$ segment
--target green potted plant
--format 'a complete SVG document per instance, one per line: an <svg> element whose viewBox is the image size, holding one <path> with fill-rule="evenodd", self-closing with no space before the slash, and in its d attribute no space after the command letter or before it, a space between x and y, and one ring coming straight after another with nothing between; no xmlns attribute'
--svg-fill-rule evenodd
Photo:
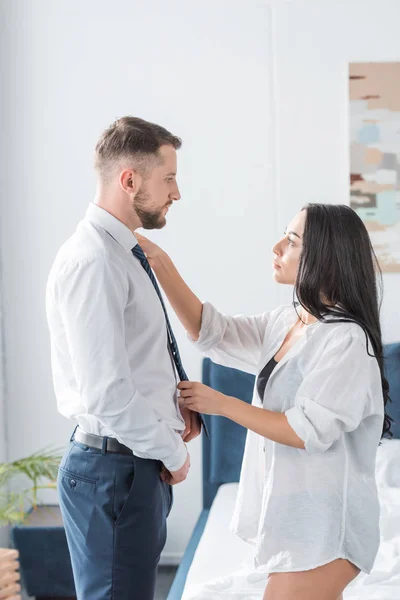
<svg viewBox="0 0 400 600"><path fill-rule="evenodd" d="M61 459L58 449L49 448L37 452L27 457L8 463L0 463L0 526L10 525L12 529L12 538L17 550L5 549L0 549L0 598L20 597L15 595L20 589L18 568L24 577L24 559L22 550L19 546L18 540L24 538L15 534L17 530L22 532L25 527L25 537L29 532L29 523L37 519L37 515L58 507L41 504L39 500L40 491L46 489L55 489L59 463ZM16 483L20 489L19 491L9 491L10 482ZM26 570L29 571L29 563Z"/></svg>
<svg viewBox="0 0 400 600"><path fill-rule="evenodd" d="M24 523L32 510L37 510L38 504L38 491L42 489L55 489L59 463L62 456L58 454L59 450L44 449L27 457L8 463L0 463L0 525L15 525ZM29 487L24 487L20 492L10 492L6 489L12 479L20 478L23 476L30 481Z"/></svg>

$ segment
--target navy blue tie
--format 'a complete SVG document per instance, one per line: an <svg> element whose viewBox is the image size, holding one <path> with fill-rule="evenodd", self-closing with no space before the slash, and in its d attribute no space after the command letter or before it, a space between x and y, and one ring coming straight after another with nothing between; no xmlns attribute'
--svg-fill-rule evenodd
<svg viewBox="0 0 400 600"><path fill-rule="evenodd" d="M178 347L169 319L165 305L156 279L144 252L139 244L136 244L132 250L133 255L137 258L148 275L156 291L161 303L165 315L167 327L168 339L169 346L174 360L180 381L188 381L188 378L183 366L180 356ZM200 414L200 419L207 437L209 437L208 430L204 420L203 415Z"/></svg>

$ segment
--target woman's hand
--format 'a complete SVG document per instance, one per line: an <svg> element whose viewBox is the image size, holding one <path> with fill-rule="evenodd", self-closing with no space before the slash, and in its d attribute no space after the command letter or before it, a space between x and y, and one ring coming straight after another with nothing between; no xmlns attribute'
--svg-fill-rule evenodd
<svg viewBox="0 0 400 600"><path fill-rule="evenodd" d="M157 260L158 259L167 255L164 250L156 244L144 236L135 232L135 236L139 244L146 255L148 262L152 268Z"/></svg>
<svg viewBox="0 0 400 600"><path fill-rule="evenodd" d="M207 414L222 415L224 411L224 408L229 401L229 397L203 384L198 382L183 381L179 383L178 388L180 391L180 397L186 407L193 411Z"/></svg>

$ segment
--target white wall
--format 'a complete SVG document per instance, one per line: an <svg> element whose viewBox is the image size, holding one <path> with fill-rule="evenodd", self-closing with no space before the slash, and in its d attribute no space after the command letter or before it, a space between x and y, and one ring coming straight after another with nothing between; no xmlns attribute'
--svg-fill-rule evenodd
<svg viewBox="0 0 400 600"><path fill-rule="evenodd" d="M7 461L7 446L6 439L7 435L6 414L6 388L4 362L5 364L4 343L3 316L3 302L2 285L3 271L1 245L0 243L0 463ZM1 75L5 74L4 66L5 48L4 23L2 5L0 4L0 80L3 84L3 78ZM0 527L0 548L8 545L8 527ZM4 98L4 94L0 94L0 115L4 115L5 111ZM0 189L2 189L2 175L3 171L0 167ZM3 156L1 140L1 133L0 136L0 156ZM2 219L2 211L0 211L0 222ZM2 194L0 194L0 202L2 202ZM4 120L1 119L0 124Z"/></svg>
<svg viewBox="0 0 400 600"><path fill-rule="evenodd" d="M7 434L6 417L6 407L5 400L6 392L4 370L4 358L5 360L3 345L3 307L1 291L1 284L0 287L0 463L7 462L7 449L6 438ZM0 527L0 547L7 546L8 536L9 532L7 527ZM0 256L0 283L1 281L1 258Z"/></svg>
<svg viewBox="0 0 400 600"><path fill-rule="evenodd" d="M44 310L44 292L47 275L58 247L71 234L93 196L95 182L92 167L92 151L101 130L117 117L131 113L160 123L182 137L185 143L179 153L179 178L183 199L169 215L168 227L151 235L169 251L181 272L197 294L227 312L257 313L291 297L289 289L278 289L271 281L271 246L288 221L307 200L348 203L347 94L347 62L351 60L398 60L398 25L400 14L397 1L366 2L279 2L269 10L267 1L212 0L197 2L149 0L145 1L0 0L7 26L2 45L8 48L7 62L2 61L1 79L7 104L1 118L2 242L7 386L7 424L10 459L50 444L65 445L72 426L57 413L51 379L48 336ZM201 464L200 443L192 444L192 469L188 482L176 488L165 559L177 559L184 548L200 510ZM399 276L386 276L387 295L383 316L385 340L400 339L400 321L395 322ZM172 320L189 375L199 380L201 357L195 352L173 316Z"/></svg>

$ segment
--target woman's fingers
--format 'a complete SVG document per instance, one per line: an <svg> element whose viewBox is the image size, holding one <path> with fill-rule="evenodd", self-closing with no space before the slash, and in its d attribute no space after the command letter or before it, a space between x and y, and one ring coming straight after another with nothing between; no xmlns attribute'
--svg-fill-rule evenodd
<svg viewBox="0 0 400 600"><path fill-rule="evenodd" d="M147 240L149 239L145 236L136 232L135 233L134 235L139 239Z"/></svg>
<svg viewBox="0 0 400 600"><path fill-rule="evenodd" d="M180 391L180 397L183 398L188 398L194 395L192 389L185 389Z"/></svg>
<svg viewBox="0 0 400 600"><path fill-rule="evenodd" d="M182 381L178 384L177 388L181 390L185 389L189 389L192 388L194 384L190 381Z"/></svg>
<svg viewBox="0 0 400 600"><path fill-rule="evenodd" d="M191 411L197 412L201 412L201 411L197 405L196 402L194 402L190 400L188 400L186 404L187 407L190 408Z"/></svg>
<svg viewBox="0 0 400 600"><path fill-rule="evenodd" d="M196 411L196 391L199 389L195 382L183 381L179 383L178 387L180 391L180 397L186 407L192 410Z"/></svg>
<svg viewBox="0 0 400 600"><path fill-rule="evenodd" d="M142 245L143 242L149 241L147 237L140 235L142 234L135 233L135 236L139 244Z"/></svg>
<svg viewBox="0 0 400 600"><path fill-rule="evenodd" d="M192 382L188 381L182 381L178 384L178 388L180 391L180 397L185 399L193 395L195 387Z"/></svg>
<svg viewBox="0 0 400 600"><path fill-rule="evenodd" d="M184 405L189 408L191 404L196 403L198 399L195 396L191 395L187 395L189 396L183 398Z"/></svg>

